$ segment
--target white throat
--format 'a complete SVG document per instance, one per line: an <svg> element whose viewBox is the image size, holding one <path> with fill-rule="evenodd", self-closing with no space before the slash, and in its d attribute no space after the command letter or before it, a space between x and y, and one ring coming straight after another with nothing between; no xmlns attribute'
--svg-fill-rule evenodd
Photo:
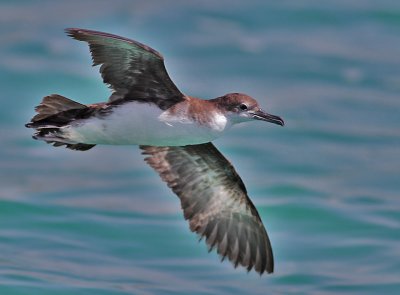
<svg viewBox="0 0 400 295"><path fill-rule="evenodd" d="M232 125L230 121L226 116L219 112L215 112L210 123L210 127L214 130L218 132L222 132L226 130L225 129L230 127Z"/></svg>

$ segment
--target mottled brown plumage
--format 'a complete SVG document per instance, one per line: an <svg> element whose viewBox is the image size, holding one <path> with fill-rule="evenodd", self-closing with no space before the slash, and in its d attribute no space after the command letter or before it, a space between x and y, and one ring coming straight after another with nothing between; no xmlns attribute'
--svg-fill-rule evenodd
<svg viewBox="0 0 400 295"><path fill-rule="evenodd" d="M147 156L145 161L159 173L162 178L180 199L185 219L189 220L190 229L205 238L210 250L215 248L222 257L227 257L235 266L242 265L249 271L253 268L261 274L265 271L269 273L273 272L273 255L269 239L258 213L248 196L244 183L228 160L218 151L212 143L180 147L163 147L141 146Z"/></svg>
<svg viewBox="0 0 400 295"><path fill-rule="evenodd" d="M88 42L94 66L100 65L100 72L103 79L104 83L109 84L114 91L109 100L113 104L118 104L133 100L138 101L155 103L160 109L165 110L186 98L182 94L171 80L165 68L163 56L155 50L139 42L111 34L95 31L71 28L65 30L68 35L77 40Z"/></svg>

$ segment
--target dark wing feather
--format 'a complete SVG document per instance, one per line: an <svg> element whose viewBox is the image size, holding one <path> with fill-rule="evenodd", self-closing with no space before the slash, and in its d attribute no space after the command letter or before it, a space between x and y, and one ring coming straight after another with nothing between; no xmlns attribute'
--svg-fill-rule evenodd
<svg viewBox="0 0 400 295"><path fill-rule="evenodd" d="M273 272L273 257L272 250L268 236L257 211L248 196L242 180L228 160L218 151L212 143L198 145L169 147L140 146L146 156L145 161L159 173L162 178L180 199L185 219L189 220L190 229L205 238L211 252L214 247L223 258L227 257L236 266L240 264L249 270L253 268L261 275L265 270L269 273Z"/></svg>
<svg viewBox="0 0 400 295"><path fill-rule="evenodd" d="M114 91L110 98L110 103L116 104L131 100L154 103L164 110L185 99L185 97L174 84L166 71L162 55L153 49L136 41L124 38L119 36L101 32L81 29L70 28L66 29L66 33L76 40L88 42L92 56L93 66L101 65L100 70L104 83L108 83Z"/></svg>

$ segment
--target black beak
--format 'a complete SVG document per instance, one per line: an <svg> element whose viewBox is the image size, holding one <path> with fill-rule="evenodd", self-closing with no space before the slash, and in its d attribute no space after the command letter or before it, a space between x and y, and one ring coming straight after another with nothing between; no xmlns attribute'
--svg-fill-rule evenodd
<svg viewBox="0 0 400 295"><path fill-rule="evenodd" d="M265 121L276 124L282 126L284 126L284 122L283 119L278 116L272 115L265 112L261 110L253 112L253 118L259 120Z"/></svg>

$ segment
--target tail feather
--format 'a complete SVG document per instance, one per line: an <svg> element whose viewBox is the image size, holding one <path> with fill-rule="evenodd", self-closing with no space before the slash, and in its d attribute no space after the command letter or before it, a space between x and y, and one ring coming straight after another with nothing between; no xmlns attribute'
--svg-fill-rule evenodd
<svg viewBox="0 0 400 295"><path fill-rule="evenodd" d="M42 102L34 110L38 113L32 118L30 122L25 125L27 127L36 129L36 132L33 137L34 139L41 140L51 144L56 147L65 145L68 149L85 151L95 146L96 145L76 142L72 142L63 136L62 127L68 126L70 123L83 114L90 113L90 108L87 106L79 103L57 94L53 94L43 98Z"/></svg>
<svg viewBox="0 0 400 295"><path fill-rule="evenodd" d="M53 94L43 98L42 102L35 108L35 112L39 113L32 118L32 122L36 122L57 114L61 112L70 110L75 109L85 109L88 107L84 105L62 96L57 94Z"/></svg>

